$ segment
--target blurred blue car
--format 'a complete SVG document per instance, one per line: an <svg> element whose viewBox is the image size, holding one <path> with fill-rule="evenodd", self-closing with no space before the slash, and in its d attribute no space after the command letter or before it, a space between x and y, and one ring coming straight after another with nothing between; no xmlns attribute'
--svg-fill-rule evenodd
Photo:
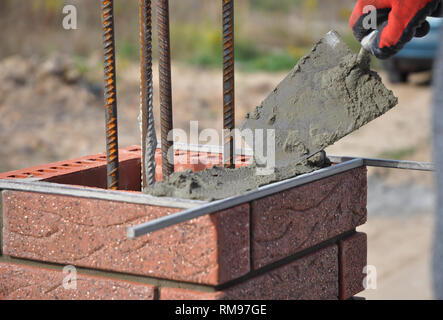
<svg viewBox="0 0 443 320"><path fill-rule="evenodd" d="M382 61L382 65L387 72L389 81L392 83L401 83L407 82L408 76L410 73L427 71L432 70L434 61L438 53L440 37L439 33L443 23L443 19L431 17L427 19L431 26L431 29L428 35L422 38L415 38L405 45L405 47L392 58Z"/></svg>

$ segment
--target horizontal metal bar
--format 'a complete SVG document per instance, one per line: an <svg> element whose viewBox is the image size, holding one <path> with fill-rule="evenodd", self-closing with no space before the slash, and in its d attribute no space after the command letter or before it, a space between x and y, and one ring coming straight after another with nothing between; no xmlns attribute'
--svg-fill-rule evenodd
<svg viewBox="0 0 443 320"><path fill-rule="evenodd" d="M429 171L435 171L435 164L428 162L422 162L399 160L382 159L370 158L358 158L364 160L364 165L372 167L377 167L392 168L408 170ZM349 161L357 158L358 157L336 156L331 156L327 155L331 162L336 163L341 163Z"/></svg>
<svg viewBox="0 0 443 320"><path fill-rule="evenodd" d="M127 228L127 236L132 239L171 226L219 211L228 209L244 203L258 199L296 187L350 170L364 165L363 159L354 159L346 162L293 178L262 187L244 194L212 202L193 209L186 210L172 215L167 216L141 224Z"/></svg>
<svg viewBox="0 0 443 320"><path fill-rule="evenodd" d="M162 197L157 197L146 194L131 192L126 192L101 189L97 189L85 187L81 187L45 182L39 182L32 179L27 180L21 179L17 179L11 180L5 179L0 181L0 190L12 190L28 192L37 192L41 193L79 197L94 199L141 204L184 209L194 208L209 203L204 201L181 199Z"/></svg>

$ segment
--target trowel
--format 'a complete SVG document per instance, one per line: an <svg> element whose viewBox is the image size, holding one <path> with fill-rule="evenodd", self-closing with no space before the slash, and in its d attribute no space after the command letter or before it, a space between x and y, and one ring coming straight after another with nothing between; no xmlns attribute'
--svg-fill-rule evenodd
<svg viewBox="0 0 443 320"><path fill-rule="evenodd" d="M268 155L274 151L275 157L275 167L282 167L297 164L318 153L330 145L393 108L398 102L392 92L385 87L377 73L370 70L369 41L375 37L374 33L367 38L363 47L359 54L354 53L343 41L337 32L331 30L317 43L307 55L303 57L286 77L256 109L248 114L241 127L242 131L249 128L255 133L257 129L268 130L274 130L275 142L272 146L267 139L261 139L262 147ZM255 161L260 163L262 160L256 157ZM258 145L256 140L253 150Z"/></svg>

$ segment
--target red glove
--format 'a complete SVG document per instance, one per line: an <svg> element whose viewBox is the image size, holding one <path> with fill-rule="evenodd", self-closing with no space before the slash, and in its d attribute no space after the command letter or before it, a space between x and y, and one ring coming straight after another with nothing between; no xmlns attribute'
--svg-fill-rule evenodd
<svg viewBox="0 0 443 320"><path fill-rule="evenodd" d="M398 52L408 42L415 36L420 37L424 36L429 32L430 28L429 24L426 20L427 17L433 15L439 8L441 0L359 0L354 10L350 19L350 25L356 38L360 41L373 30L364 26L365 18L371 13L364 13L364 9L368 6L372 6L376 8L377 22L379 32L376 39L373 44L372 51L375 56L381 59L386 59Z"/></svg>

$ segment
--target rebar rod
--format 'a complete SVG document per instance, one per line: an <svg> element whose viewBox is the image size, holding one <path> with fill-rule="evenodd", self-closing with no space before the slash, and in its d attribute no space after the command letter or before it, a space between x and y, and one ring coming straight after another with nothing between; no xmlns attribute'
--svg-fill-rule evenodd
<svg viewBox="0 0 443 320"><path fill-rule="evenodd" d="M143 191L146 187L155 183L155 170L156 166L155 159L155 153L157 145L153 107L153 85L152 62L152 11L151 0L139 0L139 13L140 35L140 62L141 74L140 95L141 101L140 105L141 141L142 154L141 173L141 188Z"/></svg>
<svg viewBox="0 0 443 320"><path fill-rule="evenodd" d="M106 119L106 133L107 167L107 185L108 189L117 190L119 186L119 170L118 147L117 107L116 73L115 60L115 44L114 31L113 0L101 0L102 15L103 35L104 61L104 92Z"/></svg>
<svg viewBox="0 0 443 320"><path fill-rule="evenodd" d="M235 126L235 93L234 70L234 0L222 0L223 8L223 88L223 107L224 149L223 157L225 167L231 168L235 166L234 159L234 140L232 132Z"/></svg>
<svg viewBox="0 0 443 320"><path fill-rule="evenodd" d="M173 129L172 100L171 77L170 37L169 22L169 0L158 0L157 5L159 53L159 76L160 100L161 134L162 158L162 175L164 179L174 172L174 157L173 142L168 140L168 136Z"/></svg>

